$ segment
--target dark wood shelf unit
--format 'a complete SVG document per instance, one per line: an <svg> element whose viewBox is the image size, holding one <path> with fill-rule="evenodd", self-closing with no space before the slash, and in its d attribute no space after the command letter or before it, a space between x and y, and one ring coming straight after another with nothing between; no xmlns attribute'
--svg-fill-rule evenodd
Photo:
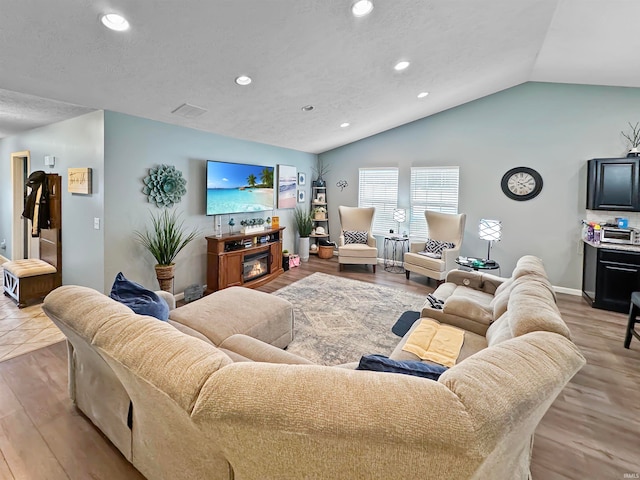
<svg viewBox="0 0 640 480"><path fill-rule="evenodd" d="M240 233L226 234L219 236L207 236L207 285L206 294L232 286L240 286L255 288L265 284L284 272L282 265L282 243L284 226L276 229L267 229L263 231L244 234ZM245 259L260 255L262 253L266 253L268 259L266 263L267 271L259 277L248 280L244 279L244 267ZM266 241L260 242L264 237Z"/></svg>

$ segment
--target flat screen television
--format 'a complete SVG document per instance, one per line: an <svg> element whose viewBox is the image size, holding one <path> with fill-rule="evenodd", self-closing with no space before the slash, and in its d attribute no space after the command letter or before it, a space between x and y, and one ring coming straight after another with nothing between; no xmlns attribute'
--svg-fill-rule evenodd
<svg viewBox="0 0 640 480"><path fill-rule="evenodd" d="M273 187L274 179L274 167L207 160L206 187L206 215L260 212L274 209L275 192Z"/></svg>

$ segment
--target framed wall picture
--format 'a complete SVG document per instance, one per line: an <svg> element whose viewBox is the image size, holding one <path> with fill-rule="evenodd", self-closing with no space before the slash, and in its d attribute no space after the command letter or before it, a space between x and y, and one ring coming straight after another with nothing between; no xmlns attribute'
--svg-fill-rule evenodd
<svg viewBox="0 0 640 480"><path fill-rule="evenodd" d="M68 192L79 194L91 194L92 190L91 186L92 180L92 168L68 168Z"/></svg>
<svg viewBox="0 0 640 480"><path fill-rule="evenodd" d="M297 170L295 166L282 165L278 165L278 182L277 209L295 208L296 204L297 174Z"/></svg>
<svg viewBox="0 0 640 480"><path fill-rule="evenodd" d="M298 203L302 203L305 202L306 197L305 195L305 191L303 190L298 190L297 196L298 194L298 200L297 198Z"/></svg>
<svg viewBox="0 0 640 480"><path fill-rule="evenodd" d="M300 172L298 174L298 184L299 186L303 186L306 185L306 173Z"/></svg>
<svg viewBox="0 0 640 480"><path fill-rule="evenodd" d="M326 194L324 193L318 193L317 196L317 203L326 203Z"/></svg>

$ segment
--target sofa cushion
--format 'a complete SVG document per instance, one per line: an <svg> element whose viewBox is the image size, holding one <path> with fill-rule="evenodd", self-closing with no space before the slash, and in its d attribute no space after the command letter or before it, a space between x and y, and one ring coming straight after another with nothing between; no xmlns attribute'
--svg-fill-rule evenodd
<svg viewBox="0 0 640 480"><path fill-rule="evenodd" d="M502 315L490 325L486 333L486 337L487 345L490 346L495 345L509 339L513 338L513 333L512 333L508 317L510 316L508 311Z"/></svg>
<svg viewBox="0 0 640 480"><path fill-rule="evenodd" d="M435 320L427 318L422 318L416 328L411 331L403 349L416 355L421 359L447 366L453 366L458 358L464 339L464 330L445 324L441 324Z"/></svg>
<svg viewBox="0 0 640 480"><path fill-rule="evenodd" d="M486 325L490 325L493 320L493 312L489 305L488 299L484 298L480 298L476 295L465 295L456 293L447 299L444 305L443 313L465 317ZM460 290L466 287L459 287ZM483 293L477 291L474 293Z"/></svg>
<svg viewBox="0 0 640 480"><path fill-rule="evenodd" d="M570 331L562 319L552 293L544 283L536 281L528 281L514 284L509 300L508 313L508 318L512 334L516 337L535 331L547 331L557 333L570 339Z"/></svg>
<svg viewBox="0 0 640 480"><path fill-rule="evenodd" d="M366 355L362 356L356 370L367 370L372 371L403 374L416 376L433 380L438 380L441 374L447 370L447 367L428 362L414 361L401 361L393 360L385 356L379 355Z"/></svg>
<svg viewBox="0 0 640 480"><path fill-rule="evenodd" d="M490 307L492 308L493 316L494 321L499 318L507 311L509 298L514 281L511 278L503 283L497 288L495 292L494 297L490 303Z"/></svg>
<svg viewBox="0 0 640 480"><path fill-rule="evenodd" d="M368 231L343 231L344 239L345 244L367 244L368 238Z"/></svg>
<svg viewBox="0 0 640 480"><path fill-rule="evenodd" d="M446 264L443 260L439 259L432 258L418 253L404 253L404 262L408 264L418 266L430 270L438 272L444 272Z"/></svg>
<svg viewBox="0 0 640 480"><path fill-rule="evenodd" d="M116 277L111 290L110 297L115 300L127 306L137 314L151 316L163 321L167 321L169 317L169 306L165 300L152 291L135 282L126 279L122 272L119 272Z"/></svg>
<svg viewBox="0 0 640 480"><path fill-rule="evenodd" d="M530 255L525 255L518 260L515 268L512 274L511 278L516 279L522 276L531 274L535 274L547 278L547 275L543 265L542 260L537 257Z"/></svg>
<svg viewBox="0 0 640 480"><path fill-rule="evenodd" d="M365 244L349 244L338 247L339 256L339 260L360 258L363 259L368 259L372 261L377 257L377 248L369 246Z"/></svg>
<svg viewBox="0 0 640 480"><path fill-rule="evenodd" d="M487 347L487 341L484 335L480 335L467 330L465 331L464 340L460 353L456 360L456 364L457 364L470 356ZM397 345L389 356L392 360L409 361L419 361L420 359L416 354L402 350L405 344L410 335L420 322L416 321L412 327Z"/></svg>

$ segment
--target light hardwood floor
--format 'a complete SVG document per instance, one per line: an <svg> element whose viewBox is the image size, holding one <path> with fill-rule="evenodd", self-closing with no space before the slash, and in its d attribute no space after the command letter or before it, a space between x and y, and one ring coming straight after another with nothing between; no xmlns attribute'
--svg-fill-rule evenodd
<svg viewBox="0 0 640 480"><path fill-rule="evenodd" d="M587 358L587 365L578 373L553 404L537 430L532 461L532 475L535 480L576 479L610 480L637 477L631 475L640 474L640 342L634 339L629 350L623 348L625 315L590 309L580 297L559 295L559 306L577 344ZM59 343L0 363L0 479L79 479L139 479L143 478L87 419L71 406L67 393L66 346ZM425 295L433 290L434 285L427 282L426 278L416 275L407 281L404 275L387 273L379 264L376 275L365 267L349 266L339 273L336 259L322 260L312 256L310 262L287 272L260 289L271 292L317 271L408 290Z"/></svg>

